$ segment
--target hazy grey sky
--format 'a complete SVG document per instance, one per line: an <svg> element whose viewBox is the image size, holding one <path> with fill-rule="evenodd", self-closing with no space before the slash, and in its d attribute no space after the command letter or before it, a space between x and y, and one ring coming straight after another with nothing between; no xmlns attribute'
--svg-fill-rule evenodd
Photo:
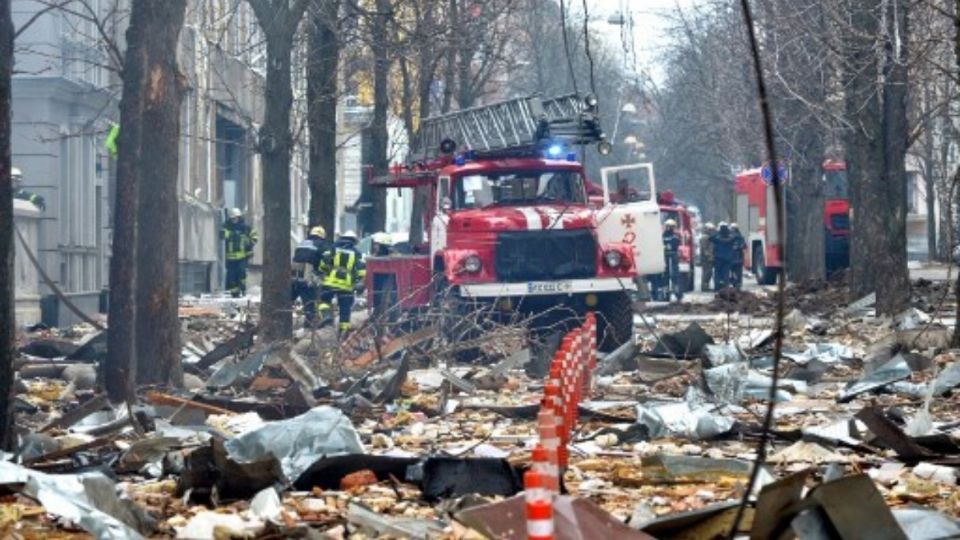
<svg viewBox="0 0 960 540"><path fill-rule="evenodd" d="M609 16L619 11L631 14L634 22L632 41L637 53L638 68L649 72L652 77L659 82L663 73L655 63L659 50L667 42L664 32L669 26L668 17L678 9L688 9L696 0L587 0L593 27L601 27L601 34L607 37L610 44L618 50L622 49L622 37L618 27L609 25L605 22ZM582 17L582 3L575 0L568 0L573 17Z"/></svg>

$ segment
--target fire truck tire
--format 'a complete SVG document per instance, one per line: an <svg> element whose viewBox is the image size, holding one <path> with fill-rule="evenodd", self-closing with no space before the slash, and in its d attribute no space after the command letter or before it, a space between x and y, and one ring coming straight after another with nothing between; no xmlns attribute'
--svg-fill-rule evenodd
<svg viewBox="0 0 960 540"><path fill-rule="evenodd" d="M776 284L779 270L767 268L765 264L765 257L762 248L758 246L754 248L753 257L754 265L754 271L758 284L763 285L772 285Z"/></svg>
<svg viewBox="0 0 960 540"><path fill-rule="evenodd" d="M689 292L693 290L692 281L693 283L692 276L693 274L690 272L680 272L680 290L683 292Z"/></svg>
<svg viewBox="0 0 960 540"><path fill-rule="evenodd" d="M394 276L390 275L382 278L375 283L376 288L374 294L375 305L373 307L373 313L379 317L383 317L390 322L395 322L398 317L398 295L397 291L396 280Z"/></svg>
<svg viewBox="0 0 960 540"><path fill-rule="evenodd" d="M632 303L628 294L624 290L601 295L598 303L597 330L598 347L601 351L610 352L632 339L634 326L633 320L634 314Z"/></svg>
<svg viewBox="0 0 960 540"><path fill-rule="evenodd" d="M471 305L470 301L462 298L455 287L445 286L444 294L440 300L441 318L439 323L441 336L450 345L462 344L463 342L476 340L480 336L480 332L474 322L468 319L469 315L475 311L475 307ZM459 350L453 353L454 359L459 362L472 362L482 356L479 347L472 346L468 348Z"/></svg>

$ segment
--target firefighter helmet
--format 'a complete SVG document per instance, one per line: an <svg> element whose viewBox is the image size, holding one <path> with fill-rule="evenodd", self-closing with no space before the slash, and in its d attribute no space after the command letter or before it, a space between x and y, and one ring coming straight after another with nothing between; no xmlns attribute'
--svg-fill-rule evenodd
<svg viewBox="0 0 960 540"><path fill-rule="evenodd" d="M238 208L231 208L228 212L228 217L232 219L239 218L243 217L243 212Z"/></svg>
<svg viewBox="0 0 960 540"><path fill-rule="evenodd" d="M672 219L668 219L664 222L664 226L668 228L675 228L677 225L676 221Z"/></svg>
<svg viewBox="0 0 960 540"><path fill-rule="evenodd" d="M340 235L340 239L350 241L356 242L358 240L356 232L352 231L353 230L348 230Z"/></svg>
<svg viewBox="0 0 960 540"><path fill-rule="evenodd" d="M318 225L310 229L309 236L314 236L322 239L326 239L326 232L323 226Z"/></svg>
<svg viewBox="0 0 960 540"><path fill-rule="evenodd" d="M715 230L716 228L716 226L711 222L707 222L706 224L705 222L704 229L707 230Z"/></svg>
<svg viewBox="0 0 960 540"><path fill-rule="evenodd" d="M731 223L730 222L729 226L731 229L738 230L739 228L737 223L735 222Z"/></svg>
<svg viewBox="0 0 960 540"><path fill-rule="evenodd" d="M372 241L378 244L386 246L391 246L394 244L393 237L389 233L383 232L377 232L372 235Z"/></svg>

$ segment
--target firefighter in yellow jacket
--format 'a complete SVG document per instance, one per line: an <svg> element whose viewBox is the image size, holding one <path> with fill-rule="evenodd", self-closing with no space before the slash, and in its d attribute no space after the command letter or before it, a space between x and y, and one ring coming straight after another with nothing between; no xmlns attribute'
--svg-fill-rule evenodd
<svg viewBox="0 0 960 540"><path fill-rule="evenodd" d="M234 297L240 297L246 293L247 266L249 259L253 257L254 247L258 240L257 232L245 222L242 211L236 207L228 211L228 220L222 225L221 236L225 245L226 277L225 289Z"/></svg>
<svg viewBox="0 0 960 540"><path fill-rule="evenodd" d="M360 252L356 249L357 237L353 231L348 231L339 236L333 247L324 254L321 264L321 268L324 273L323 290L319 307L322 313L328 313L335 296L338 306L338 334L343 335L351 330L350 318L354 301L355 290L362 284L366 274L365 265Z"/></svg>

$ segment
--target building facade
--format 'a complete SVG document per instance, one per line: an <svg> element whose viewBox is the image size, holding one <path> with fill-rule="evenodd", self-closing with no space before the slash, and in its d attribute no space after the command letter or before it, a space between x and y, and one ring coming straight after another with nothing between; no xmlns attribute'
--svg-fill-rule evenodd
<svg viewBox="0 0 960 540"><path fill-rule="evenodd" d="M117 122L121 85L118 77L129 0L82 0L93 16L81 16L78 11L49 9L47 3L34 0L13 0L14 23L18 28L32 21L17 38L13 99L13 163L23 171L24 187L45 197L48 208L39 217L35 247L40 263L53 282L77 305L91 314L103 307L108 284L112 218L114 160L103 144L113 122ZM179 175L180 293L195 294L221 290L224 268L219 230L227 208L241 208L255 229L262 230L263 215L259 156L255 149L262 120L266 53L257 21L247 3L234 0L189 0L177 58L187 86L182 106ZM340 232L355 227L355 214L350 214L365 176L360 152L370 110L346 96L338 104L337 222ZM309 195L306 177L308 160L305 121L305 56L303 48L295 52L293 129L300 135L291 160L291 241L298 239L306 223ZM41 282L37 288L48 324L66 325L78 320L56 300L51 288ZM411 203L393 192L388 197L388 230L405 230ZM392 150L401 159L406 143L397 122L391 122ZM262 255L258 246L251 267L251 284L256 286Z"/></svg>

